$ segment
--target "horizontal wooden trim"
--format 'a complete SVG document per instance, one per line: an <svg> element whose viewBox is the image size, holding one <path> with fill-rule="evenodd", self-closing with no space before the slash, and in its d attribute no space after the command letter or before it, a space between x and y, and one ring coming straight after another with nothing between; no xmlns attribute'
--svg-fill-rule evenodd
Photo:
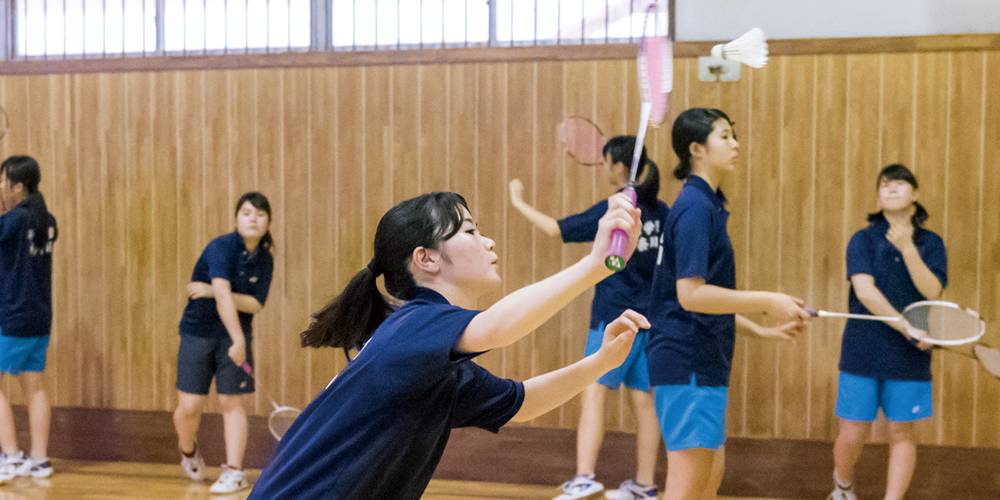
<svg viewBox="0 0 1000 500"><path fill-rule="evenodd" d="M558 485L575 475L575 430L511 426L495 435L478 429L455 429L434 478L440 479L523 484ZM160 463L179 463L171 412L57 407L52 409L50 456L57 458L97 461L126 461ZM832 488L832 443L822 441L731 438L726 443L726 471L720 492L725 496L783 498L824 498ZM1000 461L1000 449L930 446L920 445L917 466L907 498L913 500L960 498L968 500L1000 498L1000 481L985 479L996 477L995 467ZM635 435L612 431L605 435L596 470L597 478L610 487L633 477L635 470ZM856 491L861 498L878 498L884 493L888 447L884 444L867 445L856 468ZM245 467L263 468L277 443L268 432L264 417L251 416ZM199 442L208 465L218 465L224 458L221 415L204 414L199 432ZM14 415L21 447L27 449L29 442L26 407L14 406ZM661 448L656 483L662 486L666 469L665 452Z"/></svg>
<svg viewBox="0 0 1000 500"><path fill-rule="evenodd" d="M208 70L230 70L260 68L331 67L432 64L448 64L535 61L617 60L635 58L637 44L594 44L514 47L488 47L400 50L263 53L216 55L150 56L4 61L0 62L0 75L19 75ZM771 56L837 54L1000 50L1000 34L969 34L922 36L795 39L768 40ZM674 44L675 57L686 58L708 55L712 46L720 42L678 42Z"/></svg>
<svg viewBox="0 0 1000 500"><path fill-rule="evenodd" d="M789 39L778 39L768 40L769 56L884 53L958 51L979 51L1000 50L1000 34L965 34L957 35L833 38ZM675 44L675 57L685 58L708 55L712 47L719 42L681 42Z"/></svg>

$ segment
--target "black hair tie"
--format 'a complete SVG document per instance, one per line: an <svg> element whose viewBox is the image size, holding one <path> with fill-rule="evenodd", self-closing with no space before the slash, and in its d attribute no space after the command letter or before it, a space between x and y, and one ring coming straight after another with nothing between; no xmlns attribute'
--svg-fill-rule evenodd
<svg viewBox="0 0 1000 500"><path fill-rule="evenodd" d="M372 259L371 259L367 266L367 269L372 273L374 277L378 277L382 273L380 269L379 270L375 262L374 258Z"/></svg>

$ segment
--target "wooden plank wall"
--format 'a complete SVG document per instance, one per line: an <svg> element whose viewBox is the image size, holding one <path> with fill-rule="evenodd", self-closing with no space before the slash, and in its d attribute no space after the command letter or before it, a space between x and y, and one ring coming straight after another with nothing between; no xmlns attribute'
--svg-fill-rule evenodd
<svg viewBox="0 0 1000 500"><path fill-rule="evenodd" d="M42 190L62 229L55 250L54 293L55 316L48 373L53 405L138 410L173 409L177 326L184 303L183 287L200 252L211 238L233 229L233 205L240 194L256 188L268 194L274 208L275 276L267 306L255 323L259 388L253 410L266 415L272 400L303 406L345 365L336 350L300 350L297 337L310 316L370 259L372 237L381 213L400 200L431 190L453 190L466 195L484 233L497 240L506 293L555 272L586 253L584 245L564 245L536 231L508 205L506 182L521 177L532 204L557 217L581 211L610 192L603 178L565 156L554 131L565 115L591 116L609 136L634 130L638 106L633 60L508 62L277 69L0 76L0 100L12 123L0 146L3 155L29 153L43 164ZM738 170L726 184L740 287L784 290L831 311L846 309L845 246L875 205L875 173L889 162L911 165L921 182L921 200L932 214L928 225L946 238L952 278L945 298L979 309L996 330L1000 313L1000 213L995 198L1000 189L1000 124L1000 51L976 51L775 56L765 70L745 70L739 83L699 83L696 59L678 59L668 121L691 105L721 107L734 118L742 149ZM841 322L823 319L797 343L780 344L742 337L737 342L728 426L731 436L831 440L836 434L834 408ZM921 443L1000 447L1000 383L964 357L939 352L934 362L936 418L919 425ZM520 380L581 358L589 313L589 292L527 339L479 358L484 367ZM663 198L671 203L680 186L669 174L674 161L665 128L649 136L651 156L663 166ZM625 397L610 400L605 415L610 430L633 431L635 421ZM574 428L579 414L578 399L532 422L539 427ZM23 402L15 384L5 383L15 402Z"/></svg>

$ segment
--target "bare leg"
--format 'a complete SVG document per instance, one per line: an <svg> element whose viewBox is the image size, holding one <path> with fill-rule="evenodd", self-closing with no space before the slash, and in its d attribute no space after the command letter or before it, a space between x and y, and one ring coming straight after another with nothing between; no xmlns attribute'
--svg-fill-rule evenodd
<svg viewBox="0 0 1000 500"><path fill-rule="evenodd" d="M703 500L717 500L717 495L723 479L725 468L725 450L724 445L718 450L716 450L711 473L708 485L703 495Z"/></svg>
<svg viewBox="0 0 1000 500"><path fill-rule="evenodd" d="M11 406L8 399L4 393L0 391L0 443L3 453L10 455L16 454L19 448L17 442L13 416Z"/></svg>
<svg viewBox="0 0 1000 500"><path fill-rule="evenodd" d="M655 471L658 454L662 441L660 428L655 411L654 399L651 392L634 390L630 390L637 421L637 432L636 436L637 452L637 468L635 480L641 484L649 486L655 484Z"/></svg>
<svg viewBox="0 0 1000 500"><path fill-rule="evenodd" d="M595 383L590 385L584 390L582 398L582 406L577 435L577 475L594 474L599 451L604 437L604 407L605 397L608 390L605 386Z"/></svg>
<svg viewBox="0 0 1000 500"><path fill-rule="evenodd" d="M192 394L178 391L178 405L174 413L173 418L176 431L178 435L179 445L180 450L185 453L194 453L197 434L200 422L200 417L208 396Z"/></svg>
<svg viewBox="0 0 1000 500"><path fill-rule="evenodd" d="M913 436L914 422L889 422L890 446L887 486L885 500L901 500L906 493L915 468L917 451Z"/></svg>
<svg viewBox="0 0 1000 500"><path fill-rule="evenodd" d="M248 432L248 418L243 403L244 396L240 395L219 395L220 402L222 409L225 437L227 463L231 468L242 469L243 456L246 448Z"/></svg>
<svg viewBox="0 0 1000 500"><path fill-rule="evenodd" d="M839 433L834 448L835 469L837 477L842 483L853 484L854 480L853 474L855 465L860 456L871 429L873 423L841 419Z"/></svg>
<svg viewBox="0 0 1000 500"><path fill-rule="evenodd" d="M23 391L28 398L29 425L31 440L31 457L36 458L42 458L47 457L47 448L49 437L51 414L51 409L45 386L45 377L43 372L23 372L19 377Z"/></svg>
<svg viewBox="0 0 1000 500"><path fill-rule="evenodd" d="M697 448L667 452L668 470L663 500L704 500L704 494L709 487L716 462L717 451L703 448Z"/></svg>

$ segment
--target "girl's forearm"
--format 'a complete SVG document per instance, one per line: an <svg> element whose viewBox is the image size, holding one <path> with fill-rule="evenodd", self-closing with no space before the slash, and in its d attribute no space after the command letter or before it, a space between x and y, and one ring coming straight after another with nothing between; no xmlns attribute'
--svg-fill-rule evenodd
<svg viewBox="0 0 1000 500"><path fill-rule="evenodd" d="M535 330L576 297L611 274L602 261L598 262L591 254L575 264L545 279L509 294L475 317L470 323L460 341L459 349L466 352L479 352L510 345Z"/></svg>

